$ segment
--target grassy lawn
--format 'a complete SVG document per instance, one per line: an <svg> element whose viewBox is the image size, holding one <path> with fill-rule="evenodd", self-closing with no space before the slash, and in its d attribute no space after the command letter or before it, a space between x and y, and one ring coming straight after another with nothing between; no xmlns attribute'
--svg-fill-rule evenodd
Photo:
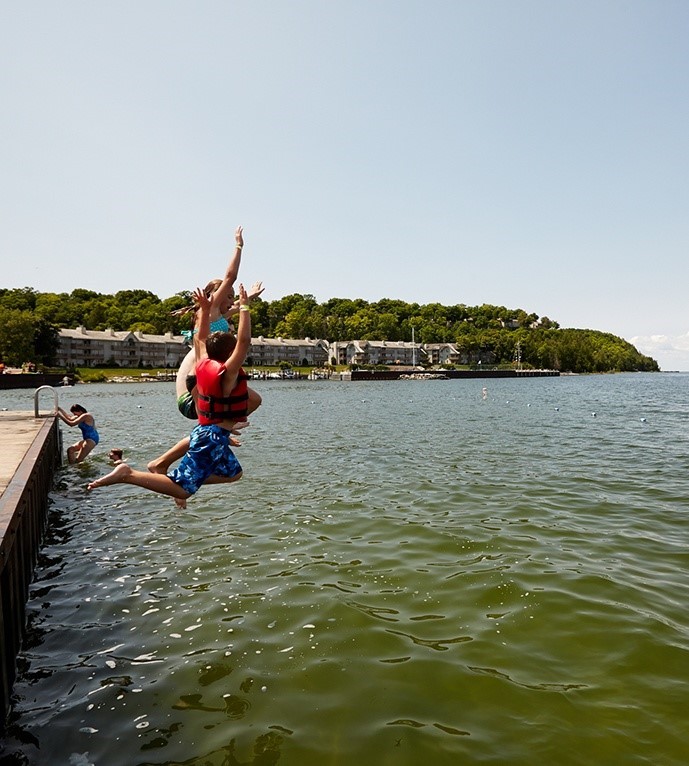
<svg viewBox="0 0 689 766"><path fill-rule="evenodd" d="M152 369L130 368L100 368L78 367L76 372L80 381L87 383L92 382L107 382L117 378L132 378L144 381L152 378L156 379L159 373L174 377L177 371L173 369L158 368ZM281 369L276 366L255 367L248 366L244 368L249 372L255 369L267 374L277 372ZM313 367L295 367L292 371L296 374L305 377L311 373ZM347 371L347 367L337 368L336 372Z"/></svg>
<svg viewBox="0 0 689 766"><path fill-rule="evenodd" d="M126 368L95 368L81 367L76 370L79 379L84 382L105 382L114 378L125 377L140 379L156 378L158 373L172 375L176 375L176 370L172 370L163 368L156 369Z"/></svg>

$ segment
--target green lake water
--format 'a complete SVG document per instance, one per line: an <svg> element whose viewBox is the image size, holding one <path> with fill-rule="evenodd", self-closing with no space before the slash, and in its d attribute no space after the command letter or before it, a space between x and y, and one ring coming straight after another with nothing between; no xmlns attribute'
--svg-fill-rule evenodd
<svg viewBox="0 0 689 766"><path fill-rule="evenodd" d="M57 766L269 766L441 766L459 764L689 764L689 374L631 374L533 379L372 382L255 382L264 400L237 450L245 478L233 485L206 487L180 512L169 499L126 485L86 492L85 483L107 471L107 450L123 446L130 465L141 468L188 431L188 423L176 412L173 384L88 385L59 391L61 406L82 403L94 414L103 440L85 465L63 468L51 497L50 525L30 592L28 626L0 763ZM32 392L2 391L2 407L32 410ZM66 446L79 435L62 426Z"/></svg>

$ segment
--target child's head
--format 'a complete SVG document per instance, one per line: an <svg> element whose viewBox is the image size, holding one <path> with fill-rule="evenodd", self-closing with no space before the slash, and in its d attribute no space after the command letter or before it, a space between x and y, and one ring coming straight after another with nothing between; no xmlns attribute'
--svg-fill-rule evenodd
<svg viewBox="0 0 689 766"><path fill-rule="evenodd" d="M78 404L75 404L70 407L70 411L74 414L77 415L85 413L87 413L87 410L82 406Z"/></svg>
<svg viewBox="0 0 689 766"><path fill-rule="evenodd" d="M222 283L222 279L213 279L206 285L204 289L204 293L206 297L211 298L214 292L219 288Z"/></svg>
<svg viewBox="0 0 689 766"><path fill-rule="evenodd" d="M111 461L121 461L123 458L123 450L118 448L114 448L109 452L108 456Z"/></svg>
<svg viewBox="0 0 689 766"><path fill-rule="evenodd" d="M172 316L180 316L191 315L191 320L192 330L195 324L198 307L193 300L190 305L171 311ZM222 283L223 279L213 279L203 289L204 294L210 299ZM231 288L227 302L227 306L220 307L221 314L226 313L232 305L234 301L234 294Z"/></svg>
<svg viewBox="0 0 689 766"><path fill-rule="evenodd" d="M226 361L232 353L236 345L236 338L229 333L223 332L214 332L209 335L206 341L206 351L210 359L221 362Z"/></svg>

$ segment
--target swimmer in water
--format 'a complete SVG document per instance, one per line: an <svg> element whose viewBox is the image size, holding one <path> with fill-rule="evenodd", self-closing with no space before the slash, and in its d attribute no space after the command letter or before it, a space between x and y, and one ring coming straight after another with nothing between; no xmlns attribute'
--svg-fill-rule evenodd
<svg viewBox="0 0 689 766"><path fill-rule="evenodd" d="M93 417L82 405L76 404L70 408L71 415L61 408L58 407L57 414L60 420L71 427L77 426L81 431L82 435L82 439L67 449L68 462L71 464L82 462L95 447L99 441L99 434L95 427L95 422Z"/></svg>
<svg viewBox="0 0 689 766"><path fill-rule="evenodd" d="M118 448L112 448L108 454L108 457L112 465L118 465L121 463L126 462L123 456L123 450Z"/></svg>

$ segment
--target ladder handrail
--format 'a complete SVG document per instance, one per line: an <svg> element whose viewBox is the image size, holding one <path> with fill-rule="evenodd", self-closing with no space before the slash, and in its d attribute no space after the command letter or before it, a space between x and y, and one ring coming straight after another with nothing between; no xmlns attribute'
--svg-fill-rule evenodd
<svg viewBox="0 0 689 766"><path fill-rule="evenodd" d="M39 396L41 391L48 390L52 391L54 399L54 409L52 414L56 414L58 409L58 395L56 390L51 386L47 385L43 385L36 389L34 393L34 417L37 418L41 417L39 413Z"/></svg>

